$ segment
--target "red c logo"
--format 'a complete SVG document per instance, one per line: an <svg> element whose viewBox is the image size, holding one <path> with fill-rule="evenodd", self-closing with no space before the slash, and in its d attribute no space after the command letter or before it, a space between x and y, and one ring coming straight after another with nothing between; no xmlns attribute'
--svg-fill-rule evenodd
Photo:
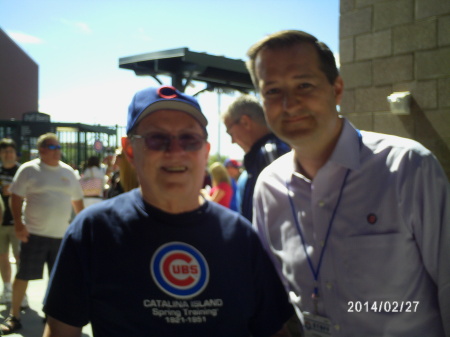
<svg viewBox="0 0 450 337"><path fill-rule="evenodd" d="M158 87L157 93L161 98L168 99L176 98L178 95L175 88L172 86L163 86L159 88ZM165 91L165 93L162 92Z"/></svg>
<svg viewBox="0 0 450 337"><path fill-rule="evenodd" d="M194 282L196 280L191 276L189 276L184 279L179 279L175 278L170 270L173 261L178 260L182 260L189 264L190 263L192 259L188 256L184 254L178 253L177 253L168 257L164 262L162 268L165 276L168 280L168 281L177 286L184 287L182 286L187 286Z"/></svg>

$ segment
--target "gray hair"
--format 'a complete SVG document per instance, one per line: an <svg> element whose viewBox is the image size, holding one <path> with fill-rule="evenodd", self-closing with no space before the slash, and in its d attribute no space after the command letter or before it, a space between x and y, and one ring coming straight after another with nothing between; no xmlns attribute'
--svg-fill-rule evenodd
<svg viewBox="0 0 450 337"><path fill-rule="evenodd" d="M233 103L231 103L226 111L222 113L222 120L225 121L225 119L231 119L232 121L236 121L244 115L246 115L256 122L262 125L267 126L266 121L264 115L264 111L260 103L256 97L251 95L242 95L236 99Z"/></svg>

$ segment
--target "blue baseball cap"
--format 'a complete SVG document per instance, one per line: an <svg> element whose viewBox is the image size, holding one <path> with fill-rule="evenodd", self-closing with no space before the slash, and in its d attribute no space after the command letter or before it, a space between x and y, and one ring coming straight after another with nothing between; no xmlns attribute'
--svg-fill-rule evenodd
<svg viewBox="0 0 450 337"><path fill-rule="evenodd" d="M179 91L175 88L171 86L163 86L159 87L152 87L141 90L135 94L129 106L126 130L127 134L146 116L155 111L166 109L182 111L190 115L198 121L202 128L206 130L208 122L206 118L203 114L197 100L193 97L185 94Z"/></svg>

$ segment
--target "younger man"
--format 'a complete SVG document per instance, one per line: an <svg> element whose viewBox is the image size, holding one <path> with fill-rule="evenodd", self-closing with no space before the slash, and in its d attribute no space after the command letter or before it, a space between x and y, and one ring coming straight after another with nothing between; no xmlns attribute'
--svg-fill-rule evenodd
<svg viewBox="0 0 450 337"><path fill-rule="evenodd" d="M0 141L0 192L5 209L2 223L0 220L0 271L2 279L4 285L3 292L0 297L0 304L6 304L11 303L12 293L11 276L12 272L9 253L12 248L13 255L17 263L19 262L19 241L14 232L14 225L9 202L10 194L11 196L10 187L14 176L20 165L17 161L16 143L11 139L5 138ZM25 302L21 306L28 306Z"/></svg>
<svg viewBox="0 0 450 337"><path fill-rule="evenodd" d="M394 336L399 337L450 336L450 191L448 181L440 165L432 153L413 140L371 132L359 131L347 120L338 114L336 106L341 102L344 86L331 51L314 37L302 31L282 31L266 37L251 48L249 66L257 90L261 93L266 118L273 132L292 146L293 151L276 161L261 173L255 192L255 223L266 248L271 254L276 267L284 277L292 299L308 334L321 333L334 336Z"/></svg>

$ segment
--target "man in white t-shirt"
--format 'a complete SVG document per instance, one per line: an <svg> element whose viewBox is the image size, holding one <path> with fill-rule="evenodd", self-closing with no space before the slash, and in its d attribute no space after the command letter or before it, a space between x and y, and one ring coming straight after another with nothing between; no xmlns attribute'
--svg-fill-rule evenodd
<svg viewBox="0 0 450 337"><path fill-rule="evenodd" d="M51 132L39 137L37 143L39 158L30 161L21 165L14 178L10 188L11 194L11 206L16 236L21 240L20 263L13 285L12 304L10 314L0 326L1 334L9 334L21 328L20 315L20 307L30 280L42 279L44 265L47 264L50 273L57 255L62 238L69 224L73 208L76 213L83 209L83 193L75 172L71 167L61 162L61 148L57 136Z"/></svg>

